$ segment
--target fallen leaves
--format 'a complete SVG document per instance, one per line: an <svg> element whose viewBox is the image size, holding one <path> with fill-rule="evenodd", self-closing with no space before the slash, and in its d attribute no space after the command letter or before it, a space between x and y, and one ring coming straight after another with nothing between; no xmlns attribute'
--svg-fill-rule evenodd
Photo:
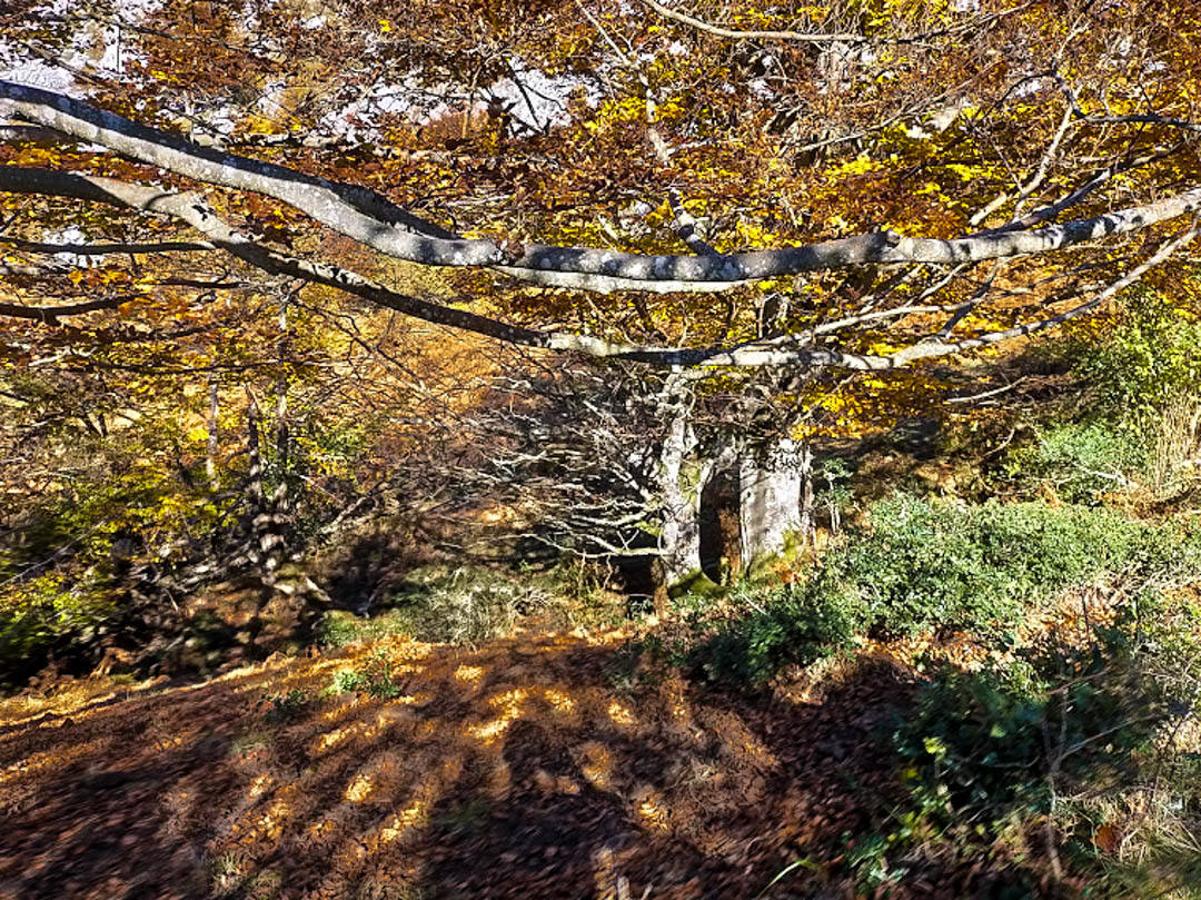
<svg viewBox="0 0 1201 900"><path fill-rule="evenodd" d="M103 873L108 885L136 884L167 896L189 874L180 860L203 860L205 892L279 878L280 854L291 862L281 876L298 896L341 896L372 884L404 884L498 896L539 896L565 888L579 895L620 877L636 897L650 884L664 897L739 893L771 880L783 845L832 847L856 817L842 773L855 770L865 782L885 776L856 722L867 708L890 702L897 682L845 673L820 703L737 703L703 692L676 676L617 695L608 679L620 635L589 639L559 634L522 636L468 652L403 641L388 650L393 666L405 666L412 694L390 699L363 694L319 697L336 672L360 665L381 647L353 647L332 658L278 660L193 686L159 689L105 705L81 705L72 719L31 720L0 736L4 786L24 798L0 841L0 875L33 894L62 883L68 872L85 883ZM259 697L300 690L315 698L286 721L268 722ZM116 789L95 785L88 772L118 770L130 773ZM138 834L141 864L131 868L120 838ZM64 872L32 864L66 853L74 860ZM835 760L821 749L835 739L849 750ZM119 838L104 841L100 823ZM596 857L594 847L621 848Z"/></svg>

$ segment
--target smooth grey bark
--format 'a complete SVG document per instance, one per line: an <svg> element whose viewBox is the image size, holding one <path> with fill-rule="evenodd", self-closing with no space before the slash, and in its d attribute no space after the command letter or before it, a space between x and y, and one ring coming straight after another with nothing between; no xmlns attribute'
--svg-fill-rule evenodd
<svg viewBox="0 0 1201 900"><path fill-rule="evenodd" d="M661 529L659 539L660 561L664 585L669 588L695 575L701 568L700 543L700 518L701 474L696 456L697 439L690 421L690 405L682 392L678 377L673 375L669 380L663 406L665 414L670 416L670 427L660 450L659 491L661 506Z"/></svg>
<svg viewBox="0 0 1201 900"><path fill-rule="evenodd" d="M205 183L261 193L293 206L330 228L390 256L427 265L446 266L489 266L534 283L588 290L694 291L723 289L746 281L862 265L908 263L953 264L1050 252L1115 235L1136 231L1201 209L1201 186L1145 205L1039 229L987 232L947 240L909 237L886 231L778 249L721 255L649 255L597 249L530 245L512 253L490 240L468 240L416 216L367 189L332 182L279 166L228 154L140 124L63 95L0 80L0 94L22 117L80 140L101 144L117 153Z"/></svg>
<svg viewBox="0 0 1201 900"><path fill-rule="evenodd" d="M1196 218L1188 229L1162 242L1152 255L1086 301L1066 311L1017 326L958 341L923 340L881 357L812 347L813 334L790 335L732 347L676 348L621 343L589 335L522 328L464 310L438 304L394 292L345 268L275 252L228 227L201 198L111 179L16 166L0 166L0 190L70 197L173 216L203 233L216 247L265 272L322 284L425 321L476 333L514 344L673 367L755 367L778 366L831 367L867 371L903 368L917 361L952 355L1047 330L1062 323L1089 314L1195 239L1201 231L1201 219ZM0 303L0 314L59 324L57 318L118 305L112 299L61 307L35 308ZM841 319L840 326L864 319Z"/></svg>
<svg viewBox="0 0 1201 900"><path fill-rule="evenodd" d="M741 456L739 473L741 546L743 565L750 567L756 560L784 551L788 534L805 530L806 522L802 512L802 502L805 495L809 497L808 529L812 527L812 491L805 486L811 482L812 455L809 446L784 438L765 447L749 448Z"/></svg>

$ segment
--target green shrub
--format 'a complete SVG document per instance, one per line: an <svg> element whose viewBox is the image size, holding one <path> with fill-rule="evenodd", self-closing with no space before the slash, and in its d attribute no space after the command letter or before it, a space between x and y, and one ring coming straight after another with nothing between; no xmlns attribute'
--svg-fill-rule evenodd
<svg viewBox="0 0 1201 900"><path fill-rule="evenodd" d="M292 689L282 694L271 693L264 698L267 708L264 717L269 724L287 724L297 719L307 710L313 699L306 691L299 689Z"/></svg>
<svg viewBox="0 0 1201 900"><path fill-rule="evenodd" d="M393 615L410 636L423 641L462 644L474 644L510 633L520 618L547 607L551 600L549 593L528 577L512 576L485 569L464 567L450 572L436 571L411 575L406 589L393 600Z"/></svg>
<svg viewBox="0 0 1201 900"><path fill-rule="evenodd" d="M748 589L754 596L733 599L754 605L750 613L724 626L690 654L690 662L715 681L754 683L763 682L786 664L807 665L834 654L852 642L852 638L869 623L870 609L855 592L821 593L801 587L789 586L771 591Z"/></svg>
<svg viewBox="0 0 1201 900"><path fill-rule="evenodd" d="M1005 456L1003 470L1008 480L1021 488L1049 486L1068 502L1096 502L1101 495L1137 485L1151 488L1157 495L1171 494L1196 478L1198 398L1201 394L1201 367L1195 350L1201 339L1201 323L1170 295L1162 295L1144 287L1128 292L1115 325L1098 336L1085 336L1059 344L1058 354L1078 378L1085 394L1071 396L1068 410L1045 407L1034 442L1017 446Z"/></svg>
<svg viewBox="0 0 1201 900"><path fill-rule="evenodd" d="M338 648L361 642L370 642L396 635L410 636L410 624L407 618L393 610L386 610L379 615L367 617L358 616L348 610L330 610L323 615L316 628L316 638L321 645L332 648Z"/></svg>
<svg viewBox="0 0 1201 900"><path fill-rule="evenodd" d="M1058 496L1071 503L1095 502L1104 494L1127 486L1147 466L1149 449L1143 436L1106 419L1094 421L1055 424L1042 429L1033 444L1014 451L1005 460L1004 470L1009 479L1049 484Z"/></svg>
<svg viewBox="0 0 1201 900"><path fill-rule="evenodd" d="M1172 789L1169 805L1178 811L1191 809L1193 825L1201 814L1201 784L1196 779L1195 754L1181 753L1170 738L1195 711L1198 689L1199 618L1161 628L1162 604L1150 599L1147 603L1129 605L1116 625L1092 628L1087 639L1072 647L1049 640L972 673L941 665L920 692L916 710L898 728L893 739L909 794L909 806L894 813L895 828L878 842L879 854L890 858L876 867L897 872L947 852L962 854L982 852L1014 829L1039 835L1034 848L1038 855L1062 851L1066 860L1085 873L1111 868L1094 841L1096 823L1081 811L1105 808L1141 791ZM1157 857L1153 840L1148 842L1139 869L1179 868L1173 848ZM1192 661L1176 659L1182 646Z"/></svg>
<svg viewBox="0 0 1201 900"><path fill-rule="evenodd" d="M86 642L94 637L98 629L113 617L117 610L115 597L88 577L70 585L60 573L51 572L11 583L0 597L0 686L40 667L52 650L63 649L76 642Z"/></svg>
<svg viewBox="0 0 1201 900"><path fill-rule="evenodd" d="M1042 503L959 505L898 495L875 503L870 510L870 528L857 533L827 557L807 589L829 599L853 593L869 606L871 626L884 634L911 634L930 629L971 632L980 636L1004 638L1034 606L1067 587L1109 572L1167 565L1171 548L1180 538L1108 510L1074 506L1052 507Z"/></svg>
<svg viewBox="0 0 1201 900"><path fill-rule="evenodd" d="M336 671L330 685L330 692L338 694L353 693L364 690L368 682L368 678L364 673L351 669Z"/></svg>
<svg viewBox="0 0 1201 900"><path fill-rule="evenodd" d="M1119 325L1099 343L1077 348L1076 372L1089 383L1099 413L1134 424L1164 408L1173 399L1183 395L1196 396L1201 390L1201 364L1195 349L1201 342L1201 324L1190 311L1179 306L1172 297L1144 287L1127 293Z"/></svg>
<svg viewBox="0 0 1201 900"><path fill-rule="evenodd" d="M377 653L369 659L358 669L343 669L336 672L327 692L336 694L355 693L364 693L379 699L394 699L404 693L403 686L396 671L385 653Z"/></svg>
<svg viewBox="0 0 1201 900"><path fill-rule="evenodd" d="M806 664L848 645L855 635L869 630L885 636L909 635L932 630L966 632L987 645L1004 646L1012 642L1017 627L1041 604L1067 588L1109 573L1134 572L1161 577L1201 573L1197 542L1175 528L1150 526L1108 510L1075 506L1053 507L1041 503L958 505L899 495L874 503L869 510L870 525L850 533L842 544L829 552L806 582L746 598L747 613L722 627L693 653L694 662L716 679L760 681L788 663Z"/></svg>

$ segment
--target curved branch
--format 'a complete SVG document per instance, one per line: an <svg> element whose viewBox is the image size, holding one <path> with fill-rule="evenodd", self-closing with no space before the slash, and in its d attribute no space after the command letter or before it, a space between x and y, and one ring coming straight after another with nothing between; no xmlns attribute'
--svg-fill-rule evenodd
<svg viewBox="0 0 1201 900"><path fill-rule="evenodd" d="M61 133L49 128L16 123L0 122L0 143L29 143L48 146L61 142Z"/></svg>
<svg viewBox="0 0 1201 900"><path fill-rule="evenodd" d="M1078 106L1073 106L1073 113L1077 119L1088 124L1138 124L1157 125L1179 129L1192 132L1201 132L1201 123L1176 117L1153 114L1105 115L1094 115L1083 112Z"/></svg>
<svg viewBox="0 0 1201 900"><path fill-rule="evenodd" d="M1015 338L1039 333L1090 313L1125 289L1139 281L1146 272L1170 259L1176 252L1193 241L1201 231L1201 219L1195 217L1189 228L1178 235L1167 240L1146 260L1112 283L1089 300L1062 313L1038 321L988 333L950 343L924 342L898 351L890 356L896 366L906 366L915 361L954 354L1003 342Z"/></svg>
<svg viewBox="0 0 1201 900"><path fill-rule="evenodd" d="M1183 143L1177 143L1171 147L1125 161L1116 162L1092 175L1089 179L1066 195L1032 211L1026 215L994 228L988 228L970 236L987 235L1026 230L1056 217L1065 210L1080 203L1099 188L1118 175L1133 171L1154 162L1169 158L1182 147Z"/></svg>
<svg viewBox="0 0 1201 900"><path fill-rule="evenodd" d="M174 217L202 233L212 245L269 274L298 278L349 293L423 321L485 335L509 343L558 350L574 350L598 356L620 355L638 347L605 341L591 336L539 331L512 325L474 313L436 304L394 292L349 270L274 252L228 226L198 195L173 193L161 188L150 187L102 177L63 173L46 169L9 166L0 166L0 191L67 197Z"/></svg>
<svg viewBox="0 0 1201 900"><path fill-rule="evenodd" d="M643 4L666 18L708 34L719 37L740 40L775 40L802 43L840 42L847 43L865 43L870 40L867 36L851 32L837 33L803 32L788 30L737 30L715 25L683 12L672 9L654 0L640 0Z"/></svg>
<svg viewBox="0 0 1201 900"><path fill-rule="evenodd" d="M133 243L58 243L38 242L9 237L0 236L0 243L21 251L46 255L67 254L82 257L91 257L113 255L137 255L176 252L188 252L211 251L217 248L209 242L155 242Z"/></svg>
<svg viewBox="0 0 1201 900"><path fill-rule="evenodd" d="M114 309L130 298L107 298L49 307L33 307L0 302L0 315L9 317L26 319L52 325L58 325L61 318L76 316L99 310Z"/></svg>
<svg viewBox="0 0 1201 900"><path fill-rule="evenodd" d="M545 332L513 325L471 312L437 304L392 291L348 269L275 252L230 228L200 197L99 177L61 173L44 169L0 166L0 191L64 196L172 216L204 234L215 246L270 274L291 277L326 286L427 322L472 332L513 344L672 367L830 367L864 371L904 368L917 361L952 355L1043 331L1092 311L1192 241L1201 230L1201 216L1196 216L1187 231L1164 242L1153 255L1087 302L1046 319L953 342L935 339L923 341L885 355L870 355L804 346L780 346L780 338L758 341L731 348L671 348L615 342L593 336L566 332ZM896 312L910 313L926 307L910 307ZM865 318L838 324L856 325Z"/></svg>
<svg viewBox="0 0 1201 900"><path fill-rule="evenodd" d="M488 240L463 240L431 223L425 222L367 189L334 183L275 165L226 154L138 124L62 95L0 80L0 98L10 101L23 116L82 140L98 143L124 155L206 183L262 193L288 203L329 227L393 257L427 265L471 267L490 266L524 280L552 286L598 291L625 289L665 291L721 290L746 281L863 265L908 263L951 264L1051 252L1112 235L1131 232L1201 209L1201 186L1153 203L1037 230L1018 230L949 239L912 238L885 231L787 248L720 255L649 255L597 249L534 245L515 255Z"/></svg>
<svg viewBox="0 0 1201 900"><path fill-rule="evenodd" d="M847 32L839 33L801 32L790 30L738 30L715 25L683 12L669 8L656 0L640 0L645 5L664 17L714 36L737 40L772 40L799 43L813 43L836 42L859 44L866 43L879 43L900 45L918 43L936 38L949 36L987 26L993 22L1028 8L1029 2L958 25L924 32L916 35L879 41L862 34Z"/></svg>

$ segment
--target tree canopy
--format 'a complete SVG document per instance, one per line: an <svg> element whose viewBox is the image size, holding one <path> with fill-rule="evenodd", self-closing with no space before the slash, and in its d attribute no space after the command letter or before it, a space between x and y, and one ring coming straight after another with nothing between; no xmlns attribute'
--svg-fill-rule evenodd
<svg viewBox="0 0 1201 900"><path fill-rule="evenodd" d="M893 896L1165 896L1199 882L1201 651L1201 362L1201 3L1153 0L2 0L0 26L0 803L0 892L236 896Z"/></svg>
<svg viewBox="0 0 1201 900"><path fill-rule="evenodd" d="M415 4L396 20L355 4L306 17L304 3L220 10L209 4L151 4L145 11L88 3L89 33L81 39L77 16L13 9L10 43L46 67L74 52L70 94L7 81L1 89L12 123L41 126L38 142L10 145L3 178L9 195L63 196L168 216L265 275L301 278L420 318L520 344L672 365L893 368L1047 329L1092 310L1153 267L1178 263L1198 203L1190 20L1163 3L976 5L851 2L768 12L726 10L737 20L800 23L804 28L714 27L702 14L648 3L621 9L545 3L522 15L493 4ZM300 253L304 242L330 245L330 231L393 260L436 267L453 302L383 288L350 271L337 253ZM148 176L177 192L208 186L206 205L138 191ZM452 37L449 20L473 23ZM48 313L56 321L91 309Z"/></svg>

